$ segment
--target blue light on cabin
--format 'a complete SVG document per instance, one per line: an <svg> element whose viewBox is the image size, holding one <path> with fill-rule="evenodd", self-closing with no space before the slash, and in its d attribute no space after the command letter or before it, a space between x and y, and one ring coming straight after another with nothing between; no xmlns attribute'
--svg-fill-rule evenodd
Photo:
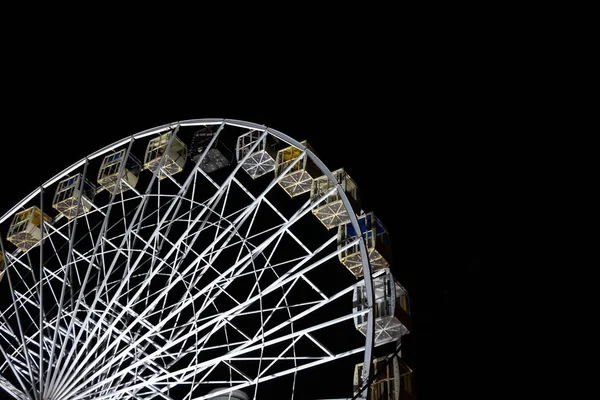
<svg viewBox="0 0 600 400"><path fill-rule="evenodd" d="M63 184L63 185L64 188L68 188L74 185L75 181L77 180L77 176L74 177L70 178Z"/></svg>
<svg viewBox="0 0 600 400"><path fill-rule="evenodd" d="M111 162L112 162L119 159L121 156L121 152L120 152L109 156L108 160L106 161Z"/></svg>
<svg viewBox="0 0 600 400"><path fill-rule="evenodd" d="M373 218L372 214L368 214L358 218L358 223L361 229L362 234L365 235L365 238L371 238L373 234ZM384 245L389 246L389 239L387 231L384 227L379 219L375 218L376 235L382 237ZM349 239L357 236L356 232L352 224L348 224L346 229Z"/></svg>

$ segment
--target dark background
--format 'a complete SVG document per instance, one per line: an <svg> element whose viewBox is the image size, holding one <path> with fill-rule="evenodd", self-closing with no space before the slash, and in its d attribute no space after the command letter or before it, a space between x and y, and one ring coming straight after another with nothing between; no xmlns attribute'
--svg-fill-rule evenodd
<svg viewBox="0 0 600 400"><path fill-rule="evenodd" d="M487 390L489 358L495 345L486 338L492 316L488 306L498 265L497 228L505 216L504 206L503 151L507 139L499 99L494 96L498 82L497 77L480 72L470 63L457 63L456 52L410 62L407 67L393 55L354 53L345 48L333 51L326 47L312 57L291 55L284 59L253 57L230 59L216 57L187 59L166 54L136 61L135 55L107 59L83 52L64 63L16 57L3 81L3 128L0 154L3 171L0 210L2 214L43 182L86 155L125 136L165 123L186 119L220 117L245 120L273 127L298 140L308 139L331 170L344 165L360 186L364 210L374 210L391 232L394 252L394 272L411 294L414 330L406 341L405 355L415 371L417 395L421 399L439 399L442 395L460 398L480 398Z"/></svg>

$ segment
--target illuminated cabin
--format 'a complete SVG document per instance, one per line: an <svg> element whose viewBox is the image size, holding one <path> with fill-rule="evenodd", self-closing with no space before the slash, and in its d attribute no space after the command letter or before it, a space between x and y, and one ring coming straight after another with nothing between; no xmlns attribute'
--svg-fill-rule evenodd
<svg viewBox="0 0 600 400"><path fill-rule="evenodd" d="M240 390L235 390L226 394L218 395L215 397L211 397L212 400L248 400L250 399L248 395L242 391ZM216 388L218 389L214 389L208 394L216 393L226 388Z"/></svg>
<svg viewBox="0 0 600 400"><path fill-rule="evenodd" d="M96 193L96 187L79 173L77 175L67 178L59 183L53 199L53 208L67 218L70 219L88 212L92 207L92 203ZM81 197L81 203L78 202Z"/></svg>
<svg viewBox="0 0 600 400"><path fill-rule="evenodd" d="M281 176L286 169L292 164L293 166L289 172L279 180L279 185L292 197L308 192L311 190L314 177L320 176L322 174L320 170L305 152L302 156L302 150L293 146L279 150L276 157L275 170L275 177ZM312 149L306 140L300 143L312 151Z"/></svg>
<svg viewBox="0 0 600 400"><path fill-rule="evenodd" d="M313 209L313 214L329 229L350 223L350 216L337 190L323 200L319 206ZM358 187L354 181L347 173L344 169L339 169L332 172L333 176L340 185L346 194L354 210L360 210L358 191ZM311 191L311 201L315 202L325 195L335 187L332 181L325 175L313 180Z"/></svg>
<svg viewBox="0 0 600 400"><path fill-rule="evenodd" d="M270 135L266 135L263 139L259 138L265 133L258 131L252 131L240 136L239 135L236 145L236 158L238 163L250 152L257 142L259 142L257 146L251 154L242 165L242 169L253 179L260 177L274 170L275 166L276 149L277 143Z"/></svg>
<svg viewBox="0 0 600 400"><path fill-rule="evenodd" d="M218 139L208 151L200 163L200 167L205 173L210 173L226 167L231 164L232 156L232 152L223 144ZM206 148L210 143L214 134L210 127L204 127L193 135L192 142L190 149L192 159L196 164Z"/></svg>
<svg viewBox="0 0 600 400"><path fill-rule="evenodd" d="M98 174L98 184L110 193L114 195L128 190L136 186L141 170L141 162L130 153L125 161L126 149L121 150L105 156ZM119 179L120 168L125 162L120 181Z"/></svg>
<svg viewBox="0 0 600 400"><path fill-rule="evenodd" d="M10 225L7 240L13 244L22 251L26 251L36 246L41 242L42 236L42 215L43 215L43 220L47 223L51 223L51 217L44 213L44 215L36 205L23 211L16 213Z"/></svg>
<svg viewBox="0 0 600 400"><path fill-rule="evenodd" d="M371 400L412 400L416 398L414 395L412 377L412 370L402 361L400 357L391 355L387 357L376 358L373 361L372 369L375 377L371 386ZM364 363L360 363L355 366L354 377L354 393L359 392L363 385L362 380L362 372Z"/></svg>
<svg viewBox="0 0 600 400"><path fill-rule="evenodd" d="M412 322L410 315L410 304L407 291L395 280L390 270L386 269L384 274L373 279L374 298L375 336L375 344L378 345L398 340L401 336L407 334L411 330ZM366 294L366 289L364 280L358 283L354 288L353 299L353 312L359 312L367 309ZM354 322L357 329L366 336L367 330L367 322L368 314L363 314L354 318Z"/></svg>
<svg viewBox="0 0 600 400"><path fill-rule="evenodd" d="M366 246L372 273L384 268L388 268L391 261L391 244L388 232L373 212L369 212L358 217L358 221ZM348 268L355 276L358 280L364 274L359 244L358 242L345 250L339 253L339 258L342 264ZM340 249L355 240L358 236L351 223L338 227L338 248Z"/></svg>
<svg viewBox="0 0 600 400"><path fill-rule="evenodd" d="M160 180L173 175L182 171L185 165L187 158L187 146L177 137L174 138L167 152L167 148L172 132L170 131L150 140L147 146L144 159L144 167L149 170L155 173L162 159L161 173L157 176Z"/></svg>
<svg viewBox="0 0 600 400"><path fill-rule="evenodd" d="M4 256L2 252L0 252L0 282L2 281L4 274L5 269L5 265Z"/></svg>

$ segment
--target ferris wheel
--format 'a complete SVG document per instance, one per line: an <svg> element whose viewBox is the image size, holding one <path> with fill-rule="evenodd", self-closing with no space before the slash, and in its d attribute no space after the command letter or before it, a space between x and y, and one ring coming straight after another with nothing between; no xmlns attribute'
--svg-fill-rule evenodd
<svg viewBox="0 0 600 400"><path fill-rule="evenodd" d="M176 122L136 133L83 158L35 190L0 218L0 392L21 400L161 399L170 400L231 399L343 399L351 398L392 399L411 398L410 368L397 358L385 358L411 329L409 295L391 273L391 245L388 231L374 213L361 210L359 187L344 168L329 170L306 141L299 142L274 129L248 122L223 119L201 119Z"/></svg>

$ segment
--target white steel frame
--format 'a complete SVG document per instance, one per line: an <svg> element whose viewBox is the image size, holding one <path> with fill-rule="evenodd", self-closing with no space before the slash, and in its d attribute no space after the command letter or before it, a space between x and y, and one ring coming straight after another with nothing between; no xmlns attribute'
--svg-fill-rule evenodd
<svg viewBox="0 0 600 400"><path fill-rule="evenodd" d="M132 135L87 156L39 187L0 218L2 224L34 201L43 211L52 207L43 202L44 194L60 180L80 170L85 179L90 162L115 150L126 148L123 160L128 159L135 141L173 131L167 146L171 146L180 127L215 126L219 128L183 183L170 175L162 181L155 172L146 188L132 187L121 193L104 193L109 202L93 201L90 211L70 220L58 215L52 223L43 223L42 245L26 252L8 250L4 238L0 238L0 250L4 255L6 268L1 290L10 292L11 304L0 304L0 390L19 400L171 399L171 389L184 384L191 387L184 400L206 399L251 386L256 399L258 383L291 374L295 375L304 370L354 354L364 354L363 382L369 380L374 341L373 283L363 236L335 251L326 250L338 240L335 234L316 249L310 249L289 229L335 191L349 211L353 206L329 169L305 145L274 129L243 121L224 119L196 119L167 124ZM258 140L223 183L217 183L198 166L225 127L258 132L263 140L269 134L305 153L335 185L319 199L306 201L291 217L286 218L266 195L272 190L281 190L276 183L285 173L273 178L261 195L253 195L235 175L252 152L260 150ZM347 309L339 309L339 317L297 330L294 323L343 297L351 298L354 284L328 297L306 274L328 261L337 259L340 252L358 243L361 252L368 307L353 313L350 300ZM354 319L358 315L367 315L366 345L335 353L314 337L316 332ZM291 238L306 254L278 264L270 262L283 237ZM262 207L276 213L282 219L264 232L251 231ZM299 284L312 288L316 299L291 305L286 296ZM232 212L227 210L228 199L233 188L246 192L248 205ZM296 344L307 339L324 351L320 357L296 354ZM239 247L235 261L225 271L212 267L215 259ZM261 328L250 334L238 328L236 318L259 317ZM211 196L200 201L195 189L199 179L205 179L215 188ZM245 278L256 280L250 291L242 296L229 288ZM195 387L208 384L221 383L224 389L192 398ZM269 328L269 322L278 310L288 313L288 319ZM255 376L241 369L238 362L256 362L259 366ZM211 374L222 366L230 373L228 379L212 381ZM263 301L274 295L282 297L274 307L263 308ZM193 245L211 234L212 242L199 249ZM361 231L355 213L348 212L356 233ZM264 354L279 345L288 345L276 356ZM211 343L224 332L225 342L218 344ZM156 281L165 283L159 290L149 285ZM216 307L220 301L231 304L227 309ZM267 274L275 279L261 287ZM170 235L173 229L183 229L179 236ZM81 249L79 242L86 241L91 248ZM119 182L124 173L124 161L118 175ZM339 274L349 274L340 263ZM166 150L156 171L160 172ZM360 396L367 399L368 387ZM171 294L180 293L173 303ZM347 377L351 389L352 376Z"/></svg>

